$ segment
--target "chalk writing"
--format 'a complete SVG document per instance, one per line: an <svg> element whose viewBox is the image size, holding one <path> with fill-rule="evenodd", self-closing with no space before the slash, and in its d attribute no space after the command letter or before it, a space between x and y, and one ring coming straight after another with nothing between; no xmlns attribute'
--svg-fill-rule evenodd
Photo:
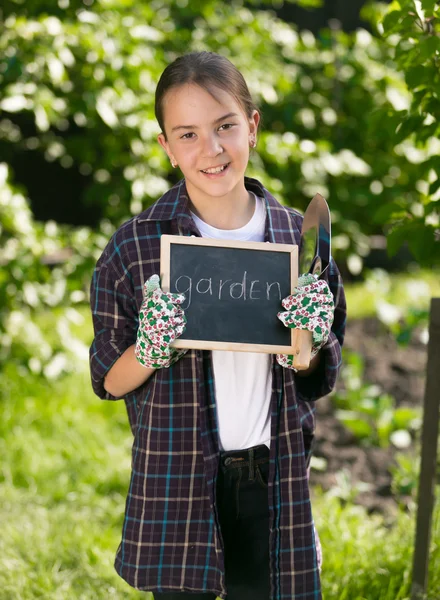
<svg viewBox="0 0 440 600"><path fill-rule="evenodd" d="M185 311L191 304L194 294L202 295L207 294L220 301L226 297L236 300L251 301L268 301L272 298L276 298L281 302L281 287L278 281L270 281L253 280L248 277L247 271L244 271L242 281L234 281L230 279L205 278L195 279L187 275L181 275L175 279L175 290L179 293L185 294L186 300L182 307Z"/></svg>

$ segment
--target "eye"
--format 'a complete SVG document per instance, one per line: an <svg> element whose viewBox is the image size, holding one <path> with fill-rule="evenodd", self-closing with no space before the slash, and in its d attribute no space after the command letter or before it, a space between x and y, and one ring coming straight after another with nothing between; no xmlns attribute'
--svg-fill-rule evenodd
<svg viewBox="0 0 440 600"><path fill-rule="evenodd" d="M230 123L226 123L226 124L221 125L219 129L226 128L225 130L229 130L230 128L234 127L234 124Z"/></svg>
<svg viewBox="0 0 440 600"><path fill-rule="evenodd" d="M192 136L195 134L192 132L190 132L185 134L179 139L193 139L188 136Z"/></svg>

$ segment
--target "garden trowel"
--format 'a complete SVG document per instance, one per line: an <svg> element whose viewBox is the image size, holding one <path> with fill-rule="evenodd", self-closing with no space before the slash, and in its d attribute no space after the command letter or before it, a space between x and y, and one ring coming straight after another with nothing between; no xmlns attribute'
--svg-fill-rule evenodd
<svg viewBox="0 0 440 600"><path fill-rule="evenodd" d="M318 192L309 204L305 212L302 226L299 259L299 274L312 273L319 277L323 274L329 265L331 249L331 223L329 207L325 199ZM304 370L308 368L310 363L312 342L312 332L296 329L294 337L294 356L293 367L299 370Z"/></svg>

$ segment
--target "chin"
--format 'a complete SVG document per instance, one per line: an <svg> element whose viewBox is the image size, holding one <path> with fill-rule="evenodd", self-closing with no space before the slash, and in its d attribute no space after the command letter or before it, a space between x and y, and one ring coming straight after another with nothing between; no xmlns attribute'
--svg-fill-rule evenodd
<svg viewBox="0 0 440 600"><path fill-rule="evenodd" d="M206 194L212 197L215 197L220 198L226 196L232 192L238 184L233 184L235 185L221 186L216 186L218 187L210 186L205 186L203 190Z"/></svg>

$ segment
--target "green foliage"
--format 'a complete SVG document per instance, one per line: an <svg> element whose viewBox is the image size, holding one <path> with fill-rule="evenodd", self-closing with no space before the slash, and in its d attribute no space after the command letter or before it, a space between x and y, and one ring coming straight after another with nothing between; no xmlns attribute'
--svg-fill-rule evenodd
<svg viewBox="0 0 440 600"><path fill-rule="evenodd" d="M155 85L164 67L179 54L197 49L215 50L229 56L246 77L254 97L261 106L265 121L248 173L258 177L284 202L303 210L317 190L328 198L332 209L335 258L358 256L361 261L349 262L355 272L362 268L362 257L370 253L368 235L383 232L384 224L402 214L419 220L425 229L435 227L436 211L430 211L430 224L421 221L425 205L425 188L420 176L420 155L434 172L438 152L435 136L427 137L425 151L406 141L399 143L394 134L402 112L411 98L392 61L394 44L361 30L349 35L340 31L323 31L316 37L276 18L272 11L246 8L241 2L221 3L211 0L192 3L157 0L147 4L131 0L100 0L85 8L82 2L70 3L63 13L38 2L12 12L11 2L0 35L0 109L0 152L13 162L21 155L33 155L77 173L82 182L78 191L81 204L96 208L115 225L152 203L177 177L155 139L158 132L153 107ZM418 258L431 266L437 246L421 244L422 237L415 230L409 241ZM392 233L391 250L399 248L406 240Z"/></svg>
<svg viewBox="0 0 440 600"><path fill-rule="evenodd" d="M336 416L354 435L362 445L387 447L392 443L399 448L405 448L409 446L412 440L411 435L420 429L420 409L408 407L396 407L394 398L383 392L379 384L370 384L364 381L364 361L361 355L357 353L343 350L343 364L341 376L343 387L336 392L333 397L333 402L337 408Z"/></svg>
<svg viewBox="0 0 440 600"><path fill-rule="evenodd" d="M97 2L63 2L54 5L36 0L29 3L7 2L3 10L6 17L0 26L0 153L6 162L1 168L1 264L0 309L2 313L0 361L10 356L30 369L56 374L73 367L71 326L79 319L77 313L63 309L85 299L95 260L116 226L157 199L177 179L155 137L159 131L154 115L154 88L162 70L176 55L196 49L209 49L228 55L243 73L263 113L265 124L258 139L258 152L253 153L247 174L257 177L284 202L303 210L317 190L328 198L333 214L333 254L338 261L345 259L351 272L360 273L363 259L370 251L369 235L383 232L385 223L403 223L389 232L389 249L394 252L407 240L415 255L429 267L435 260L437 245L427 228L436 229L438 184L431 174L438 171L438 140L429 133L422 148L419 140L403 139L403 134L413 128L429 131L414 108L398 138L395 131L412 98L403 79L394 69L395 38L380 39L361 29L350 35L340 31L323 31L316 37L276 18L272 11L252 9L237 0L230 5L210 0L192 3L157 0L146 4L127 0L101 0ZM78 202L90 209L98 207L101 221L97 235L85 227L74 229L52 222L43 225L34 221L26 188L18 188L12 171L5 166L25 159L40 164L56 164L67 173L75 172L79 179ZM62 308L50 333L52 342L36 328L34 315L40 308ZM57 264L48 264L45 257L56 254L59 258ZM86 349L76 346L76 355Z"/></svg>
<svg viewBox="0 0 440 600"><path fill-rule="evenodd" d="M122 526L124 501L129 479L130 459L130 434L123 403L101 403L92 395L85 369L55 384L45 382L43 378L32 375L20 376L12 364L8 364L2 375L2 388L0 394L0 516L2 523L0 538L0 600L30 600L36 598L115 600L125 597L153 600L149 596L132 590L118 577L113 568L113 562Z"/></svg>
<svg viewBox="0 0 440 600"><path fill-rule="evenodd" d="M439 212L440 188L440 163L438 141L440 134L440 3L434 0L393 0L382 22L383 36L394 46L393 57L397 67L404 75L407 88L411 95L409 106L389 112L387 116L397 124L395 138L402 148L416 148L412 151L419 168L419 182L420 198L416 211L405 210L405 203L399 202L394 213L388 216L390 228L388 239L390 251L395 252L406 239L412 252L419 262L426 264L432 257L438 263L440 259L440 241Z"/></svg>
<svg viewBox="0 0 440 600"><path fill-rule="evenodd" d="M416 308L410 308L405 318L395 325L394 330L397 341L400 345L407 345L411 340L414 330L422 325L426 327L429 319L429 311Z"/></svg>
<svg viewBox="0 0 440 600"><path fill-rule="evenodd" d="M417 334L423 342L427 342L430 299L440 294L440 279L437 271L418 270L408 273L391 275L382 269L374 269L366 273L365 282L346 286L347 303L351 319L370 317L377 317L381 322L394 336L400 345L407 345Z"/></svg>
<svg viewBox="0 0 440 600"><path fill-rule="evenodd" d="M126 494L129 482L132 437L123 403L102 402L92 395L86 370L69 375L62 381L48 383L36 376L21 377L9 364L0 389L0 565L0 600L32 600L39 598L62 600L118 600L123 598L151 600L150 595L133 590L118 577L113 567L114 556L120 539ZM411 558L414 541L415 515L413 506L407 512L399 511L391 524L377 515L368 515L363 509L348 502L343 507L339 499L315 490L313 500L314 518L323 543L324 559L322 583L326 600L350 600L365 598L369 600L402 600L409 597ZM440 504L438 501L433 523L429 581L429 597L438 598L440 590ZM341 495L350 500L349 483L340 477Z"/></svg>
<svg viewBox="0 0 440 600"><path fill-rule="evenodd" d="M367 277L366 286L369 293L373 295L376 315L383 324L394 336L397 342L403 346L409 343L417 330L421 340L427 343L427 336L430 298L440 292L438 285L438 275L434 274L434 279L417 277L413 275L400 276L392 278L383 270L376 269Z"/></svg>
<svg viewBox="0 0 440 600"><path fill-rule="evenodd" d="M81 325L85 319L75 310L74 305L85 301L91 270L106 241L106 237L101 234L94 234L87 228L73 229L50 222L43 224L35 222L26 198L9 183L7 166L0 162L0 367L6 363L14 363L35 373L42 373L49 378L55 378L61 373L74 369L79 360L88 357L88 348L71 332L72 325ZM51 311L50 320L45 327L41 327L41 319L35 318L42 310Z"/></svg>
<svg viewBox="0 0 440 600"><path fill-rule="evenodd" d="M392 492L397 498L410 496L415 500L419 478L420 466L420 458L414 454L411 453L407 454L399 453L396 457L396 465L390 465L390 471L392 475Z"/></svg>
<svg viewBox="0 0 440 600"><path fill-rule="evenodd" d="M350 472L347 468L343 468L334 475L335 483L326 494L326 498L337 498L341 505L345 506L348 504L354 504L360 494L367 492L371 489L372 485L361 481L354 482Z"/></svg>
<svg viewBox="0 0 440 600"><path fill-rule="evenodd" d="M415 513L413 508L406 512L399 512L396 522L391 525L380 515L368 516L363 508L350 504L344 506L335 498L317 494L313 501L316 525L324 545L324 557L322 578L324 598L334 600L406 600L410 599L412 558L415 526ZM427 598L432 599L439 597L440 591L440 580L437 574L436 560L440 550L438 542L440 534L440 516L437 503L437 511L433 521L433 546L430 554Z"/></svg>

